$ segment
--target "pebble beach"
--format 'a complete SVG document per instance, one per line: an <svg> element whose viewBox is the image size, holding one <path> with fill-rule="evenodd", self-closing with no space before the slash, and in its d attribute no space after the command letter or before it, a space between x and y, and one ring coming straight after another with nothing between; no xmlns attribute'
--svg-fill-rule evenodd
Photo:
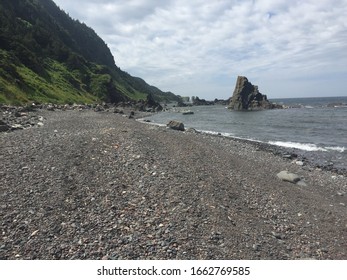
<svg viewBox="0 0 347 280"><path fill-rule="evenodd" d="M347 176L300 163L248 142L216 135L201 134L193 130L178 131L137 121L141 114L135 111L135 118L111 112L96 112L92 110L40 110L35 113L40 124L29 128L0 133L0 226L1 230L0 259L187 259L347 259ZM301 185L281 180L277 175L280 171L288 171L300 177Z"/></svg>

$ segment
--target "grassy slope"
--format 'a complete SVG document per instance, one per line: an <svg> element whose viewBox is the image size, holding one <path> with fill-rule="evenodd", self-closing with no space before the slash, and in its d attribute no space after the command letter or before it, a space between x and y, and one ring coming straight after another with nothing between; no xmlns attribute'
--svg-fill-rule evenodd
<svg viewBox="0 0 347 280"><path fill-rule="evenodd" d="M0 103L17 105L30 102L51 103L63 104L70 103L94 103L103 101L108 90L108 85L112 84L119 93L129 99L134 100L146 99L147 94L139 90L135 89L120 77L114 83L114 73L106 73L110 71L106 66L94 64L90 67L82 66L83 69L70 70L65 64L52 59L46 58L42 66L46 71L45 77L43 77L21 63L7 51L0 49ZM83 76L89 77L87 85L83 80Z"/></svg>
<svg viewBox="0 0 347 280"><path fill-rule="evenodd" d="M111 102L145 99L149 93L158 101L170 101L178 98L173 93L166 93L146 83L141 79L133 77L116 66L112 55L106 44L98 36L93 30L80 22L72 19L62 11L50 0L14 0L10 2L0 2L0 103L13 104L20 104L30 102L51 103L92 103L104 101Z"/></svg>
<svg viewBox="0 0 347 280"><path fill-rule="evenodd" d="M47 58L44 63L44 69L47 71L45 77L40 76L29 68L12 58L8 52L0 50L0 61L7 66L5 67L0 67L0 103L13 104L19 104L31 101L45 103L49 102L60 103L91 103L99 101L99 99L84 89L83 84L73 72L69 71L65 65L56 61Z"/></svg>

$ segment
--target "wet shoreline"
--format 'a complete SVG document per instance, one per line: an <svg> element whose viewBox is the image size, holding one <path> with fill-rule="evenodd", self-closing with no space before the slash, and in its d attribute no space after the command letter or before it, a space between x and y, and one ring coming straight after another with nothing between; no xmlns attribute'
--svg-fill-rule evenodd
<svg viewBox="0 0 347 280"><path fill-rule="evenodd" d="M331 159L330 152L312 151L307 151L295 148L284 147L264 142L253 140L232 136L226 136L221 133L217 132L213 132L199 131L188 127L188 131L192 131L196 133L209 135L217 137L222 137L236 142L249 144L260 150L266 151L290 161L294 161L301 165L300 161L305 168L318 169L329 171L341 175L347 176L347 167L344 166L344 162L335 162ZM162 124L154 123L143 117L139 117L137 120L143 123L156 126L166 126ZM145 116L150 118L150 115Z"/></svg>

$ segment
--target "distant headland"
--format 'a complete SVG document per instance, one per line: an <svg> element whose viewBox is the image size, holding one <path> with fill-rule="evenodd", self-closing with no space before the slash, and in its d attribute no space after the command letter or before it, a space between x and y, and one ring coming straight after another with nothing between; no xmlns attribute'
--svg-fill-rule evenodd
<svg viewBox="0 0 347 280"><path fill-rule="evenodd" d="M180 97L180 99L177 103L177 107L196 106L217 105L221 105L228 106L228 109L239 111L248 111L268 109L283 109L284 106L274 103L270 102L267 98L267 96L260 93L257 86L252 84L248 80L245 76L238 76L236 82L235 88L232 96L226 100L220 99L216 99L212 101L201 99L197 96L187 97Z"/></svg>

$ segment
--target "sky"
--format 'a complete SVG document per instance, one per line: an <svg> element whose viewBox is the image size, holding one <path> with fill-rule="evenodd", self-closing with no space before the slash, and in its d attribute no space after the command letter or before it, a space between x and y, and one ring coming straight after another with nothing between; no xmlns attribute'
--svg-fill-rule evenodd
<svg viewBox="0 0 347 280"><path fill-rule="evenodd" d="M146 82L159 88L164 91L170 91L182 96L197 96L208 100L230 98L234 90L237 76L246 76L251 83L258 86L260 92L272 98L339 96L347 96L347 0L188 0L72 0L53 0L57 5L72 17L90 26L106 42L112 53L118 66L129 74L143 78Z"/></svg>

